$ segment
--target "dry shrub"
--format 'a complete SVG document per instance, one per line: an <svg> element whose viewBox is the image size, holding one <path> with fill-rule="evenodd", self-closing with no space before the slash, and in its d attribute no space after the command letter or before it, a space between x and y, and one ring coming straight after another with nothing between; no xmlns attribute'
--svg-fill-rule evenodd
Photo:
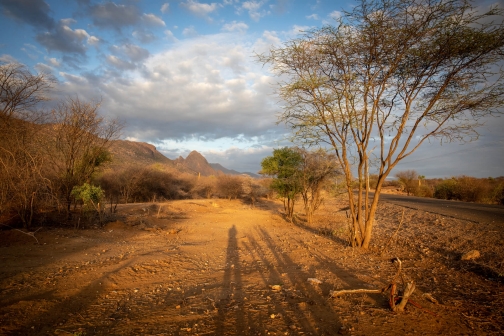
<svg viewBox="0 0 504 336"><path fill-rule="evenodd" d="M233 198L236 199L241 196L243 192L243 188L242 186L243 182L243 178L241 176L224 175L217 177L217 190L220 197L231 199Z"/></svg>
<svg viewBox="0 0 504 336"><path fill-rule="evenodd" d="M449 179L442 180L435 185L434 197L441 199L466 201L467 202L503 204L503 200L504 178L477 178L465 176L453 177Z"/></svg>
<svg viewBox="0 0 504 336"><path fill-rule="evenodd" d="M194 186L196 177L191 175L183 174L175 170L171 170L157 167L129 167L117 172L108 172L102 175L97 181L105 191L108 198L113 197L119 197L121 201L126 203L133 202L152 202L161 201L169 199L180 199L191 198L191 193Z"/></svg>
<svg viewBox="0 0 504 336"><path fill-rule="evenodd" d="M216 187L217 179L213 176L205 177L207 176L200 176L195 183L191 193L193 198L203 198L210 199L215 193L217 188Z"/></svg>

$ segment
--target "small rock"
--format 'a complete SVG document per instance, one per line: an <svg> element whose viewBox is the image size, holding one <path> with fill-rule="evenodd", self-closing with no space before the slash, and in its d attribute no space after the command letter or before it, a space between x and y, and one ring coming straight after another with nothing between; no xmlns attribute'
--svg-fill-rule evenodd
<svg viewBox="0 0 504 336"><path fill-rule="evenodd" d="M461 260L471 260L476 259L480 257L480 252L477 250L472 250L462 255Z"/></svg>
<svg viewBox="0 0 504 336"><path fill-rule="evenodd" d="M271 314L270 317L272 319L273 319L277 316L275 314Z"/></svg>
<svg viewBox="0 0 504 336"><path fill-rule="evenodd" d="M283 288L279 285L273 285L269 287L274 291L279 291Z"/></svg>
<svg viewBox="0 0 504 336"><path fill-rule="evenodd" d="M338 334L345 335L349 333L349 332L348 328L347 328L343 326L339 329Z"/></svg>
<svg viewBox="0 0 504 336"><path fill-rule="evenodd" d="M310 283L315 284L321 284L322 282L322 281L316 278L309 278L306 280Z"/></svg>

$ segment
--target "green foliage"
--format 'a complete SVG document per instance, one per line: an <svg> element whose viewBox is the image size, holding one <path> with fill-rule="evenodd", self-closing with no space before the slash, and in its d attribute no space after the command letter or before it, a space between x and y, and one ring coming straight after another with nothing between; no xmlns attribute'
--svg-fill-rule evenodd
<svg viewBox="0 0 504 336"><path fill-rule="evenodd" d="M261 165L262 169L260 173L264 175L272 176L273 178L270 188L277 192L278 196L284 199L284 210L285 208L287 218L292 219L294 207L295 199L302 189L301 176L300 172L303 159L302 155L294 149L285 147L273 150L273 156L269 156L262 160Z"/></svg>
<svg viewBox="0 0 504 336"><path fill-rule="evenodd" d="M277 192L280 197L292 199L301 191L301 185L299 177L300 168L303 161L301 154L292 148L285 147L273 150L273 156L269 156L262 160L261 165L262 168L261 173L262 174L274 177L271 183L271 188Z"/></svg>
<svg viewBox="0 0 504 336"><path fill-rule="evenodd" d="M102 188L98 186L94 186L87 183L85 183L81 186L77 186L72 189L71 195L77 200L81 200L87 208L92 204L93 207L101 201L105 194Z"/></svg>
<svg viewBox="0 0 504 336"><path fill-rule="evenodd" d="M456 199L456 197L457 181L453 178L451 179L444 180L435 187L435 190L434 197L440 199L444 199L449 200Z"/></svg>

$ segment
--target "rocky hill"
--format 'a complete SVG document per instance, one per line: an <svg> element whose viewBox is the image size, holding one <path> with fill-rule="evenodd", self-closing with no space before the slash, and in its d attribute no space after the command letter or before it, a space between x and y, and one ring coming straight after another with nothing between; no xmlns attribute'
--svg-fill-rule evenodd
<svg viewBox="0 0 504 336"><path fill-rule="evenodd" d="M154 145L142 142L137 142L125 140L114 140L110 149L113 159L112 166L116 165L120 166L125 165L135 165L146 166L154 164L161 164L173 167L174 166L174 162L159 152Z"/></svg>
<svg viewBox="0 0 504 336"><path fill-rule="evenodd" d="M142 142L137 142L125 140L114 140L110 149L112 155L113 161L111 165L114 168L131 165L142 166L149 166L154 164L158 164L177 169L182 172L205 176L234 175L239 175L243 173L228 169L217 163L209 163L202 154L196 151L192 151L186 158L180 157L174 160L168 158L158 151L154 145ZM251 176L258 177L257 175L250 173L245 173Z"/></svg>
<svg viewBox="0 0 504 336"><path fill-rule="evenodd" d="M196 151L192 151L185 159L182 157L177 158L174 162L177 167L182 167L190 170L196 174L199 174L203 176L209 176L213 175L216 176L225 174L222 171L216 170L210 165L203 155Z"/></svg>

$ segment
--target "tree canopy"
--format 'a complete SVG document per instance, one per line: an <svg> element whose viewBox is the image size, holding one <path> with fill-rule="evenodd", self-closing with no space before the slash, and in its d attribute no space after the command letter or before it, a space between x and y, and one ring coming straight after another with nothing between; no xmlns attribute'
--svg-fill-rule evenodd
<svg viewBox="0 0 504 336"><path fill-rule="evenodd" d="M279 120L292 128L294 141L310 145L322 145L331 147L344 170L353 224L354 244L368 248L382 184L397 163L414 152L421 144L430 139L471 141L478 137L477 128L486 116L501 113L504 95L502 60L504 41L503 11L494 6L485 12L478 12L472 2L465 0L360 0L351 12L345 12L335 26L328 26L306 32L301 38L295 39L258 57L260 61L273 65L271 70L283 79L278 84L278 93L286 103ZM372 199L364 187L370 168L374 168L378 175L376 194ZM359 182L359 191L355 200L352 186L354 170Z"/></svg>

